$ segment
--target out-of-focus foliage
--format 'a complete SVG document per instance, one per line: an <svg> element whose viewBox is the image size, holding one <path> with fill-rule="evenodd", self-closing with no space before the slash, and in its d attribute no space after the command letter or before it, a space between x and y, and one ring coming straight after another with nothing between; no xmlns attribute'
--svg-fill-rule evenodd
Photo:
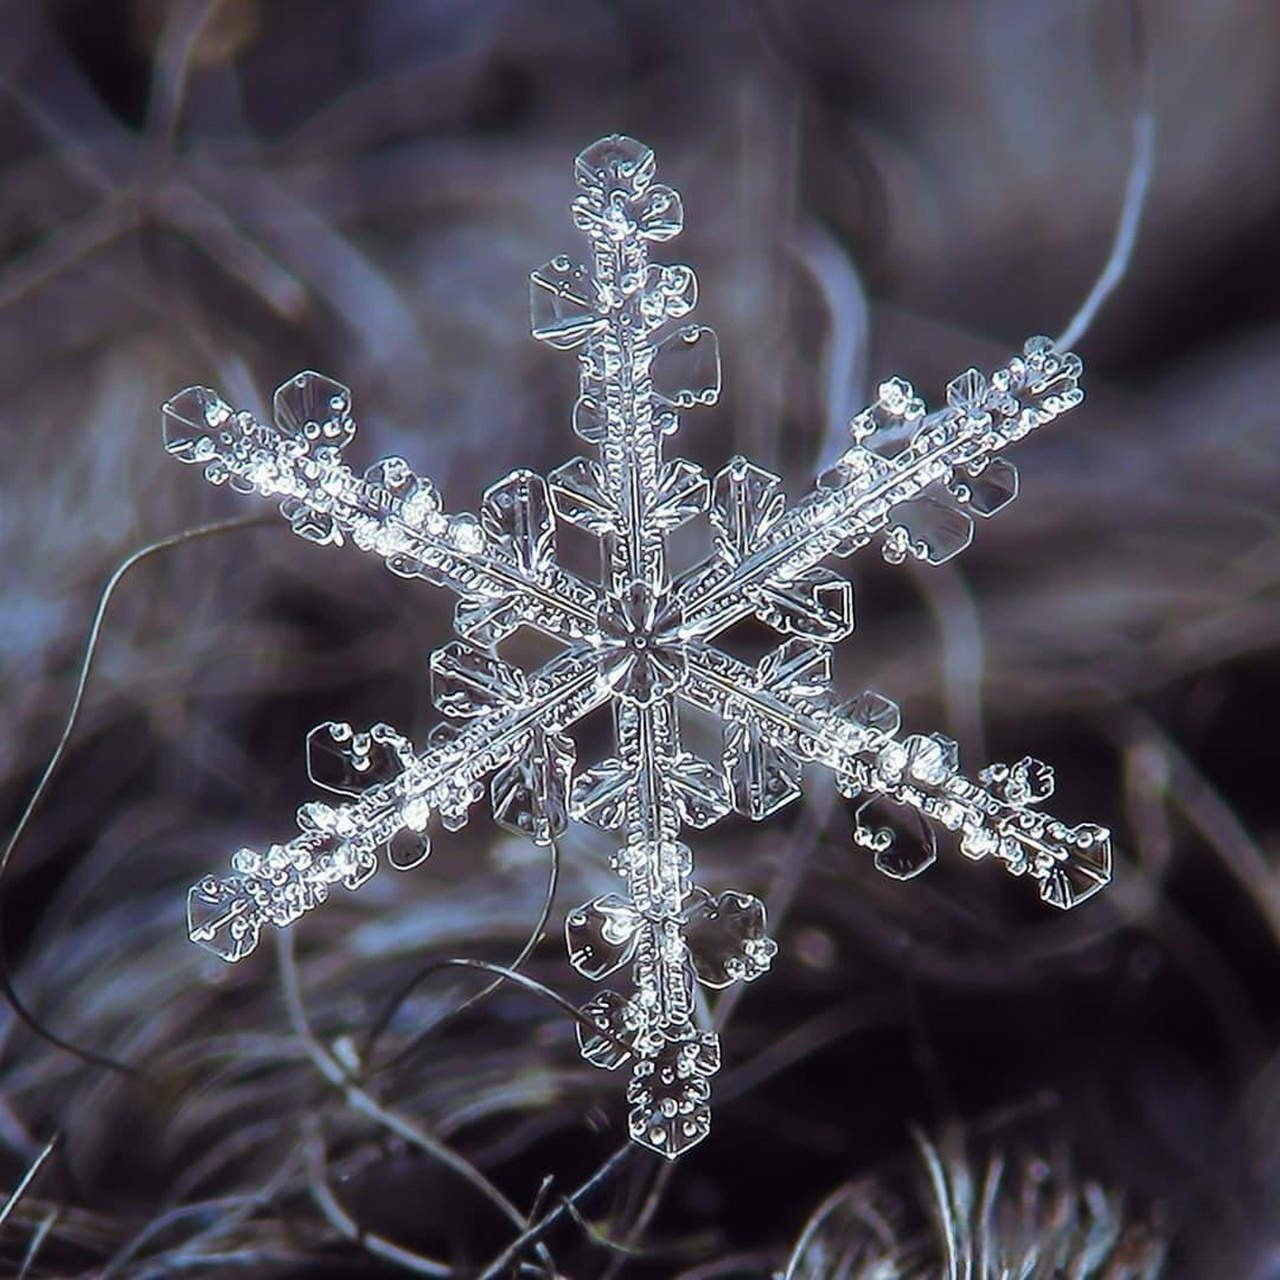
<svg viewBox="0 0 1280 1280"><path fill-rule="evenodd" d="M1121 287L1077 346L1089 369L1087 405L1021 451L1022 498L953 569L859 577L869 626L844 647L841 683L901 694L910 724L944 724L971 757L1055 759L1063 812L1109 822L1122 852L1115 886L1077 917L1047 918L994 876L937 869L909 887L884 882L848 844L849 814L819 797L782 826L729 828L698 840L705 882L748 887L768 901L785 961L736 1007L713 1136L671 1176L630 1154L564 1208L625 1141L613 1082L578 1064L571 1022L527 989L507 986L356 1091L325 1080L357 1056L387 1001L420 967L455 956L509 962L537 922L549 878L545 855L475 822L410 876L384 876L300 930L297 973L314 1040L300 1036L270 954L227 972L184 941L183 888L237 847L286 831L303 782L302 737L320 719L430 724L424 655L448 634L450 601L425 589L411 601L368 562L300 545L282 524L184 545L132 569L113 602L72 746L3 883L4 938L23 997L64 1038L145 1067L159 1087L143 1089L54 1049L7 1017L0 1046L0 1169L13 1188L55 1131L63 1139L2 1226L6 1268L36 1250L30 1274L280 1273L405 1265L410 1250L463 1266L498 1257L517 1233L475 1169L523 1216L557 1215L522 1259L572 1275L766 1275L798 1257L817 1206L901 1204L896 1220L833 1210L820 1237L858 1275L931 1274L946 1261L946 1220L994 1224L1007 1258L1107 1216L1180 1276L1266 1277L1277 1262L1277 817L1270 737L1280 622L1280 399L1276 11L1266 0L1168 0L1143 14L1160 148L1135 251ZM1026 334L1064 327L1103 263L1119 207L1140 80L1124 5L1056 0L933 0L907 5L563 0L15 1L0 30L0 584L0 776L12 825L61 732L98 591L117 562L143 542L243 509L165 460L155 407L178 386L210 382L250 409L295 368L320 367L355 389L363 458L404 453L461 508L510 466L548 467L568 454L571 371L527 338L527 270L563 247L569 157L597 135L621 129L655 145L690 214L681 249L702 277L701 313L722 335L726 398L685 432L681 448L710 465L742 450L803 485L876 380L900 372L934 397L956 369L999 361ZM608 842L577 831L565 843L549 936L525 970L579 1000L556 935L564 907L609 887ZM449 968L415 986L375 1050L386 1061L487 979ZM980 1133L968 1212L954 1202L961 1154L941 1145L944 1182L911 1197L912 1125L934 1134L955 1122ZM991 1216L980 1213L990 1151L1010 1151Z"/></svg>
<svg viewBox="0 0 1280 1280"><path fill-rule="evenodd" d="M787 1280L822 1280L834 1276L900 1277L904 1280L928 1280L941 1275L977 1277L982 1280L1011 1276L1048 1280L1066 1275L1104 1275L1113 1280L1143 1280L1160 1275L1167 1248L1158 1221L1144 1221L1126 1205L1123 1196L1051 1166L1041 1158L1025 1154L1013 1162L1000 1150L990 1153L984 1167L975 1169L954 1132L941 1152L922 1139L919 1188L902 1191L891 1174L865 1178L838 1188L819 1208L806 1225L785 1273Z"/></svg>

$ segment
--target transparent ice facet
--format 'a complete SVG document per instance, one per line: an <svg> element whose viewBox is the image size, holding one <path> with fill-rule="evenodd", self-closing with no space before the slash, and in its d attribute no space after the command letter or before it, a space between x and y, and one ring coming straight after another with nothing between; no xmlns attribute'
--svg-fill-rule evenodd
<svg viewBox="0 0 1280 1280"><path fill-rule="evenodd" d="M531 323L533 336L558 349L567 350L580 345L589 336L605 327L607 320L597 313L591 280L586 268L572 263L567 257L562 256L552 260L531 276Z"/></svg>
<svg viewBox="0 0 1280 1280"><path fill-rule="evenodd" d="M602 196L617 190L630 194L642 194L652 181L656 168L656 157L649 147L633 139L620 135L610 135L595 142L580 153L575 162L575 175L580 186L594 195Z"/></svg>
<svg viewBox="0 0 1280 1280"><path fill-rule="evenodd" d="M893 879L904 880L913 878L934 863L937 857L937 841L933 828L922 820L915 810L895 803L881 796L877 796L863 802L856 811L853 838L855 844L874 853L874 864L879 871Z"/></svg>
<svg viewBox="0 0 1280 1280"><path fill-rule="evenodd" d="M567 825L568 787L574 761L573 741L563 735L546 735L538 733L531 737L517 757L501 767L493 776L490 788L493 814L498 823L514 833L532 839L536 844L547 845L564 833Z"/></svg>
<svg viewBox="0 0 1280 1280"><path fill-rule="evenodd" d="M652 264L647 267L640 304L642 321L647 329L656 329L668 320L681 318L692 310L696 304L698 288L696 276L691 268L680 264L663 266Z"/></svg>
<svg viewBox="0 0 1280 1280"><path fill-rule="evenodd" d="M583 1057L593 1065L612 1071L632 1057L632 1051L629 1047L644 1024L644 1015L634 1002L609 989L599 991L580 1011L595 1026L593 1031L579 1022L577 1030L578 1043Z"/></svg>
<svg viewBox="0 0 1280 1280"><path fill-rule="evenodd" d="M971 368L947 384L946 395L948 405L971 417L976 417L985 412L988 390L988 386L985 376L977 368Z"/></svg>
<svg viewBox="0 0 1280 1280"><path fill-rule="evenodd" d="M642 201L637 202L635 209L637 232L643 239L654 242L666 241L680 234L683 228L683 205L680 195L670 187L655 185L647 190ZM680 286L676 286L677 291L683 292ZM690 301L685 309L692 306Z"/></svg>
<svg viewBox="0 0 1280 1280"><path fill-rule="evenodd" d="M220 881L208 877L188 891L188 929L190 937L223 960L234 962L252 950L257 944L260 926L250 900L232 880Z"/></svg>
<svg viewBox="0 0 1280 1280"><path fill-rule="evenodd" d="M901 723L901 712L897 704L875 691L864 691L846 706L846 713L852 721L879 735L891 738L898 733Z"/></svg>
<svg viewBox="0 0 1280 1280"><path fill-rule="evenodd" d="M579 972L593 980L600 980L610 975L629 961L635 949L643 920L629 900L618 894L607 894L569 913L566 919L566 938L570 961Z"/></svg>
<svg viewBox="0 0 1280 1280"><path fill-rule="evenodd" d="M700 982L711 988L724 988L737 981L752 981L766 971L776 951L776 944L766 936L766 918L764 905L757 897L729 890L715 896L696 886L690 893L682 916L685 940L690 949L694 969Z"/></svg>
<svg viewBox="0 0 1280 1280"><path fill-rule="evenodd" d="M937 734L927 736L913 735L903 743L908 752L907 773L912 781L931 787L941 787L958 772L958 748L955 742Z"/></svg>
<svg viewBox="0 0 1280 1280"><path fill-rule="evenodd" d="M890 529L883 548L884 557L889 563L898 564L910 557L935 565L943 564L967 548L973 538L973 523L966 513L931 496L900 505L895 515L896 522Z"/></svg>
<svg viewBox="0 0 1280 1280"><path fill-rule="evenodd" d="M798 757L770 740L767 727L757 718L726 725L724 762L729 776L734 809L758 822L801 796L802 763Z"/></svg>
<svg viewBox="0 0 1280 1280"><path fill-rule="evenodd" d="M786 504L779 477L738 456L715 477L710 517L716 532L717 549L722 559L737 565L753 551L764 545L783 514Z"/></svg>
<svg viewBox="0 0 1280 1280"><path fill-rule="evenodd" d="M984 468L960 468L948 487L957 500L963 502L968 510L987 519L1001 510L1016 498L1018 491L1018 473L1014 464L1003 458L994 458Z"/></svg>
<svg viewBox="0 0 1280 1280"><path fill-rule="evenodd" d="M1057 859L1041 879L1041 898L1059 909L1069 909L1090 897L1110 881L1112 869L1111 837L1107 829L1091 824L1080 824L1068 834L1069 855Z"/></svg>
<svg viewBox="0 0 1280 1280"><path fill-rule="evenodd" d="M665 465L655 487L650 515L654 528L667 533L706 511L709 485L707 477L697 465L684 459L678 459Z"/></svg>
<svg viewBox="0 0 1280 1280"><path fill-rule="evenodd" d="M694 854L682 837L735 811L761 821L800 796L807 767L831 770L841 793L856 802L854 840L886 875L908 880L937 858L936 831L950 832L962 855L1035 882L1045 903L1068 909L1096 893L1111 877L1111 840L1105 827L1064 824L1045 812L1053 771L1032 757L965 776L956 743L938 733L901 736L899 707L871 691L841 704L831 686L831 647L854 628L853 590L829 562L880 541L887 560L941 563L968 545L974 524L1011 503L1019 480L1003 449L1081 402L1079 358L1035 337L1001 369L964 371L947 386L945 406L930 412L909 382L889 377L850 425L851 445L800 499L789 504L778 477L742 457L708 478L695 463L663 454L685 411L718 399L722 370L715 332L688 319L699 296L691 267L650 261L650 251L682 230L681 197L656 179L654 152L634 139L611 134L578 155L572 221L587 237L587 261L556 256L530 276L532 332L552 348L576 351L580 379L572 428L590 450L542 476L520 468L486 489L477 514L445 512L438 488L397 456L356 471L342 457L356 433L349 390L326 376L305 371L280 386L268 424L197 385L180 392L163 406L165 448L214 483L272 499L300 537L374 554L398 577L420 579L456 593L455 638L430 656L431 695L442 717L417 748L388 725L321 724L307 737L308 774L328 796L300 806L297 834L285 843L235 852L227 878L201 880L187 899L190 938L230 963L251 953L265 925L288 927L340 889L359 889L383 862L404 871L425 861L439 832L460 830L486 793L496 822L543 845L558 839L571 817L614 833L617 885L565 917L570 964L587 981L629 971L627 991L602 990L582 1007L577 1037L584 1059L607 1070L630 1064L628 1129L636 1142L673 1158L709 1133L710 1078L720 1066L720 1040L704 1024L696 983L714 989L762 976L775 955L762 902L747 892L694 885ZM555 535L560 521L599 541L601 574L586 580L559 564ZM592 765L575 762L572 727L607 704L612 709L612 751ZM711 554L680 573L667 560L671 531L704 515L712 528ZM733 657L716 639L749 618L775 632L780 641L755 664ZM556 655L532 671L509 662L496 648L520 627L550 639ZM720 757L708 761L684 745L681 716L691 711L723 725Z"/></svg>
<svg viewBox="0 0 1280 1280"><path fill-rule="evenodd" d="M710 1128L710 1086L707 1079L719 1066L718 1042L712 1032L690 1032L666 1039L657 1053L636 1063L626 1096L633 1107L628 1118L632 1139L670 1158L674 1158L706 1136Z"/></svg>
<svg viewBox="0 0 1280 1280"><path fill-rule="evenodd" d="M366 732L358 732L345 722L327 722L312 730L307 739L308 774L312 782L326 790L345 795L356 795L373 785L387 783L399 775L412 755L412 749L406 740L385 724L376 725Z"/></svg>
<svg viewBox="0 0 1280 1280"><path fill-rule="evenodd" d="M854 605L852 584L825 569L811 569L792 581L762 589L759 616L761 620L783 634L796 634L812 640L835 642L848 636L854 628Z"/></svg>
<svg viewBox="0 0 1280 1280"><path fill-rule="evenodd" d="M219 436L232 417L232 410L214 390L199 386L188 388L166 402L163 411L164 443L169 453L184 462L196 462L213 457L215 449L212 437Z"/></svg>
<svg viewBox="0 0 1280 1280"><path fill-rule="evenodd" d="M590 534L601 535L611 532L618 517L617 508L607 488L603 470L597 461L578 456L552 472L549 479L551 498L554 509L559 518L580 527Z"/></svg>
<svg viewBox="0 0 1280 1280"><path fill-rule="evenodd" d="M289 521L294 532L305 540L321 545L342 545L343 534L335 518L331 513L319 511L296 499L288 498L282 504L282 512Z"/></svg>
<svg viewBox="0 0 1280 1280"><path fill-rule="evenodd" d="M282 432L305 441L310 446L330 446L340 449L354 437L355 429L350 413L351 394L348 388L325 376L308 371L296 375L276 390L273 403L275 419Z"/></svg>
<svg viewBox="0 0 1280 1280"><path fill-rule="evenodd" d="M720 362L718 340L713 330L702 325L688 325L673 333L656 348L651 358L650 373L654 394L670 405L686 408L701 404L715 404L720 392Z"/></svg>
<svg viewBox="0 0 1280 1280"><path fill-rule="evenodd" d="M542 477L530 471L520 469L485 491L480 520L486 534L504 557L514 560L525 574L536 577L553 562L555 553L554 520L547 483Z"/></svg>
<svg viewBox="0 0 1280 1280"><path fill-rule="evenodd" d="M389 863L396 871L411 871L423 863L429 855L432 847L430 838L423 832L414 830L407 826L393 835L387 846L387 858Z"/></svg>
<svg viewBox="0 0 1280 1280"><path fill-rule="evenodd" d="M452 642L431 655L430 666L433 703L445 714L455 717L475 717L528 699L528 688L524 674L489 651L461 642Z"/></svg>

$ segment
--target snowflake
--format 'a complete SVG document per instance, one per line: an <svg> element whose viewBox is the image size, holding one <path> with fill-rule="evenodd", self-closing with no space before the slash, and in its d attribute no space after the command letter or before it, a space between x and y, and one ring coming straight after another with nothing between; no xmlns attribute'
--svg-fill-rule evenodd
<svg viewBox="0 0 1280 1280"><path fill-rule="evenodd" d="M558 256L531 275L533 335L557 349L579 351L580 383L573 428L597 456L574 458L544 478L518 469L486 491L478 516L444 513L437 489L395 456L358 475L340 460L355 431L348 389L312 371L299 374L275 392L273 427L231 408L209 388L189 387L165 404L167 450L215 483L275 498L297 534L322 545L350 540L404 578L420 578L457 592L456 636L429 661L434 702L446 718L420 752L388 725L321 724L307 739L310 778L345 802L303 804L293 840L233 855L231 877L205 879L189 891L190 938L230 962L253 950L264 922L283 928L324 902L334 884L355 890L376 871L380 851L400 871L419 865L430 853L429 823L457 831L488 784L496 822L546 845L574 818L617 832L620 887L569 913L565 929L572 966L594 981L631 966L631 993L604 989L586 1005L578 1039L585 1059L609 1070L630 1062L629 1129L633 1140L672 1158L708 1134L710 1079L721 1063L717 1033L698 1024L694 984L720 989L764 974L777 951L757 897L697 886L683 828L703 829L732 811L759 821L799 797L805 765L830 768L843 795L859 800L853 839L889 877L910 879L936 859L936 828L952 833L962 854L1035 880L1046 903L1067 909L1098 891L1110 878L1110 833L1097 825L1067 826L1039 808L1054 789L1051 768L1031 758L964 777L954 742L939 734L899 736L898 707L875 692L838 704L830 686L831 645L854 629L852 587L823 563L855 552L882 534L885 559L945 562L970 543L973 516L989 517L1017 496L1017 473L999 451L1081 402L1079 359L1039 337L989 378L972 368L947 386L947 407L929 414L909 384L894 377L850 424L851 446L803 499L788 506L777 476L739 457L710 479L695 463L662 456L682 410L717 401L721 366L714 331L686 320L697 299L691 268L649 262L649 247L682 231L682 199L655 181L653 151L627 137L609 136L577 157L573 220L591 243L589 267ZM572 726L604 703L612 707L614 754L576 774ZM598 582L568 572L555 558L559 521L598 538L603 564ZM696 516L710 517L715 549L691 570L669 571L668 535ZM715 638L750 616L777 632L782 643L755 665L716 647ZM681 744L680 708L707 713L724 723L722 759L706 761ZM563 647L531 673L504 661L497 646L519 627L533 628Z"/></svg>

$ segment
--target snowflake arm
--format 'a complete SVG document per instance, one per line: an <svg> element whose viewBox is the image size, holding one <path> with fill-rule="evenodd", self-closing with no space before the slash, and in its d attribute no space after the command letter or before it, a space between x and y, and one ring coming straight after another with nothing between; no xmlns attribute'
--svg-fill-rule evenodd
<svg viewBox="0 0 1280 1280"><path fill-rule="evenodd" d="M209 482L280 500L280 510L299 536L322 545L351 542L380 556L397 576L424 579L461 595L456 616L458 633L480 645L496 643L524 622L568 641L581 638L592 624L599 605L599 591L555 563L554 528L546 482L532 472L516 471L485 493L480 516L443 514L437 489L399 457L385 458L358 475L341 459L342 450L355 436L349 389L323 375L304 371L280 386L274 396L275 425L265 425L246 411L234 411L213 389L197 386L181 391L164 405L165 448L181 462L202 466Z"/></svg>
<svg viewBox="0 0 1280 1280"><path fill-rule="evenodd" d="M572 204L575 223L588 237L593 251L590 268L560 255L532 274L533 335L559 349L580 348L580 392L572 414L576 433L599 450L599 460L576 458L551 475L553 500L561 516L601 536L606 580L615 599L642 587L653 598L666 591L665 536L704 508L709 484L699 467L685 460L662 461L662 439L678 430L678 409L716 402L721 386L717 335L707 326L686 324L657 343L649 341L658 330L687 316L697 301L697 278L689 266L649 263L649 244L671 239L682 230L683 208L678 193L653 181L654 153L629 139L604 138L579 156L574 170L582 191Z"/></svg>
<svg viewBox="0 0 1280 1280"><path fill-rule="evenodd" d="M854 442L805 498L787 510L777 477L739 457L716 476L711 513L717 535L714 555L682 577L675 590L685 613L686 635L712 635L753 612L771 624L794 613L797 592L809 596L812 621L803 633L819 639L839 639L853 627L851 610L845 628L831 626L830 609L821 608L823 592L830 596L839 580L816 567L830 555L850 556L887 528L883 552L892 564L912 557L939 565L968 547L973 532L969 511L988 519L1017 497L1017 471L999 452L1081 402L1079 357L1058 352L1047 338L1032 338L1022 352L989 378L972 368L947 385L947 408L928 414L909 383L896 378L881 384L876 402L854 418L849 428Z"/></svg>
<svg viewBox="0 0 1280 1280"><path fill-rule="evenodd" d="M1036 880L1042 900L1063 910L1080 904L1108 883L1111 872L1110 832L1092 824L1069 827L1037 808L1053 794L1052 768L1028 757L1013 766L991 765L973 782L959 772L957 744L939 734L897 737L900 719L895 703L868 691L841 708L830 706L829 650L791 641L753 667L711 647L698 644L689 655L689 699L737 728L727 739L726 768L740 779L748 815L761 818L796 796L802 763L813 761L833 770L844 796L862 800L855 819L854 843L875 852L876 868L896 879L910 879L927 868L936 858L935 826L958 834L960 851L975 861L993 855L1012 874ZM896 831L891 811L881 801L915 815L914 831ZM754 760L739 750L743 737L758 734ZM884 814L890 825L873 827L877 813Z"/></svg>
<svg viewBox="0 0 1280 1280"><path fill-rule="evenodd" d="M398 870L408 870L425 860L432 847L425 829L434 816L448 831L462 828L490 773L494 814L504 826L544 844L564 829L573 746L561 732L604 700L593 662L570 650L528 677L475 649L451 645L433 656L432 677L437 702L446 713L469 720L457 730L446 722L433 732L427 749L416 755L407 739L384 723L357 734L349 724L331 722L317 727L308 737L308 768L312 781L329 792L357 797L342 805L311 801L298 809L299 834L286 844L271 846L264 854L243 848L232 857L232 877L204 879L188 892L188 929L192 940L227 961L240 960L256 946L263 923L284 927L325 902L333 884L355 891L376 871L380 852Z"/></svg>

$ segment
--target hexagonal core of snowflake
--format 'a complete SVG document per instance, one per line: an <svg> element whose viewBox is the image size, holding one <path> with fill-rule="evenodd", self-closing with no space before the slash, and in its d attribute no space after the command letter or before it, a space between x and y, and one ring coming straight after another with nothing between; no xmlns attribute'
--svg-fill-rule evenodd
<svg viewBox="0 0 1280 1280"><path fill-rule="evenodd" d="M622 597L609 597L602 603L598 616L598 637L602 650L600 661L601 674L618 697L646 708L659 698L669 696L685 683L687 672L684 643L679 634L684 612L668 593L657 599L645 583L634 583Z"/></svg>

